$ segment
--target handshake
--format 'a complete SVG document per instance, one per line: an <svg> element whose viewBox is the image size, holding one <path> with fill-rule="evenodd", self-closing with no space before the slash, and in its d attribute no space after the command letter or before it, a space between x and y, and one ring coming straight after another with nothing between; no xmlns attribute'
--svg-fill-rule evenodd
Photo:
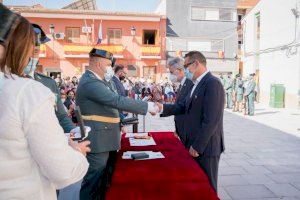
<svg viewBox="0 0 300 200"><path fill-rule="evenodd" d="M157 103L152 102L148 102L148 112L153 116L154 116L158 113L161 113L163 110L163 104L156 102Z"/></svg>

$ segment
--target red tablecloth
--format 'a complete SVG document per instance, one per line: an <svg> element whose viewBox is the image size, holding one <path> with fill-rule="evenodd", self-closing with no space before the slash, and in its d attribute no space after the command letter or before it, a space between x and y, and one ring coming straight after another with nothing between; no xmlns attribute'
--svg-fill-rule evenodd
<svg viewBox="0 0 300 200"><path fill-rule="evenodd" d="M118 155L115 171L112 178L111 186L108 190L106 196L106 200L123 200L128 199L141 200L178 199L193 199L214 200L219 199L210 185L207 177L198 165L190 156L188 152L177 138L170 132L161 132L159 133L151 133L157 145L153 146L139 147L131 147L128 138L122 138L122 148ZM161 151L165 157L164 159L133 161L135 160L124 160L121 158L124 151L146 151L144 150L155 151Z"/></svg>

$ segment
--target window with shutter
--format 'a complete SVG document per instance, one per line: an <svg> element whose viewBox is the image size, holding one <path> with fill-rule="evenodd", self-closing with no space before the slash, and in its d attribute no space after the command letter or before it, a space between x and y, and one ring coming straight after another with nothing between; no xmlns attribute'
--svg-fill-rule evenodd
<svg viewBox="0 0 300 200"><path fill-rule="evenodd" d="M108 33L107 31L108 37L108 43L111 44L121 44L122 42L122 30L120 29L108 29Z"/></svg>
<svg viewBox="0 0 300 200"><path fill-rule="evenodd" d="M80 28L78 27L66 27L66 41L69 43L80 43Z"/></svg>

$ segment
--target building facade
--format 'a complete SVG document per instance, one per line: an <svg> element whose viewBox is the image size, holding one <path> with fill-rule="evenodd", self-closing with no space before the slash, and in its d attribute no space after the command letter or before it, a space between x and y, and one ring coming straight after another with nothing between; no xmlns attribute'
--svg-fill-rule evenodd
<svg viewBox="0 0 300 200"><path fill-rule="evenodd" d="M186 1L178 0L166 0L167 32L167 41L166 45L168 57L179 55L185 56L183 55L189 51L196 50L200 51L206 56L208 68L215 73L233 72L234 73L238 71L237 48L238 50L237 23L237 0L190 0Z"/></svg>
<svg viewBox="0 0 300 200"><path fill-rule="evenodd" d="M261 0L246 16L242 21L244 35L243 54L242 60L244 65L244 75L246 76L251 73L256 73L259 81L260 100L268 104L270 100L271 86L273 84L283 84L285 91L284 99L286 108L299 108L300 86L300 30L300 11L300 0L279 0L273 1L265 0Z"/></svg>
<svg viewBox="0 0 300 200"><path fill-rule="evenodd" d="M243 62L241 61L242 53L243 53L242 48L244 35L243 37L243 31L241 23L243 18L254 8L259 1L260 0L238 0L237 5L238 23L237 29L238 35L238 52L239 64L238 62L239 70L239 74L243 74Z"/></svg>
<svg viewBox="0 0 300 200"><path fill-rule="evenodd" d="M107 50L113 53L117 60L117 64L123 64L128 71L128 76L143 77L156 80L165 75L165 47L166 25L166 16L155 14L123 13L80 10L67 10L61 9L57 10L41 9L20 8L16 11L19 12L31 22L38 24L42 27L51 41L46 44L41 46L41 56L39 64L39 68L44 74L55 77L58 73L64 76L80 76L85 70L85 68L88 64L88 52L94 47Z"/></svg>

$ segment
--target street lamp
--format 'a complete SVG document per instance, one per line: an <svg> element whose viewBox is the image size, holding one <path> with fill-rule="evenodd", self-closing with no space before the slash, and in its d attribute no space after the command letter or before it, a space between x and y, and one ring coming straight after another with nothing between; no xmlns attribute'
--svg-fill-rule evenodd
<svg viewBox="0 0 300 200"><path fill-rule="evenodd" d="M135 36L136 34L136 29L133 25L131 28L131 36Z"/></svg>
<svg viewBox="0 0 300 200"><path fill-rule="evenodd" d="M52 24L49 25L49 30L51 35L54 36L54 35L55 31L54 33L55 29L55 26Z"/></svg>

